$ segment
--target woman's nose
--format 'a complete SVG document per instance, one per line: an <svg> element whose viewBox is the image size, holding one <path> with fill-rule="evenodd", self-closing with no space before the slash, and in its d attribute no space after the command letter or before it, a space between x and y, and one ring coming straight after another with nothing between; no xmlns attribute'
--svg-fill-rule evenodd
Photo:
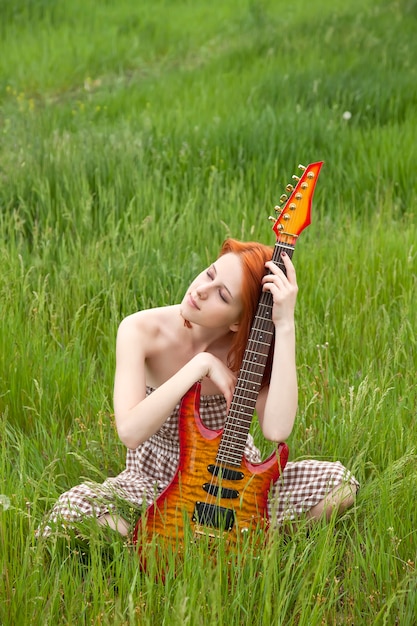
<svg viewBox="0 0 417 626"><path fill-rule="evenodd" d="M196 288L196 293L199 298L199 299L203 300L207 298L207 291L204 285L201 285Z"/></svg>

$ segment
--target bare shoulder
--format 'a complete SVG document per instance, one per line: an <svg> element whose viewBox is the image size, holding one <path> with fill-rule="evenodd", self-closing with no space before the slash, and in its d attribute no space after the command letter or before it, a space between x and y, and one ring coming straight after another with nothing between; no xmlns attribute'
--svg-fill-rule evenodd
<svg viewBox="0 0 417 626"><path fill-rule="evenodd" d="M130 315L123 319L119 326L117 337L117 343L125 345L136 346L140 345L146 353L151 352L153 348L157 348L158 343L176 332L179 316L179 308L176 304L172 306L161 307L139 311Z"/></svg>

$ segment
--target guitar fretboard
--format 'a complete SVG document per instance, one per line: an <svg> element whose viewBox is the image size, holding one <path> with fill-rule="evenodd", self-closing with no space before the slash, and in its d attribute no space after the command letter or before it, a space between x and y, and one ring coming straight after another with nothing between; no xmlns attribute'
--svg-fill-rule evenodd
<svg viewBox="0 0 417 626"><path fill-rule="evenodd" d="M238 467L241 465L247 439L263 377L274 333L274 325L272 319L272 309L273 301L270 292L262 292L254 318L235 389L216 458L216 463ZM280 255L284 249L291 259L295 247L288 244L276 243L271 260L285 272L285 268Z"/></svg>

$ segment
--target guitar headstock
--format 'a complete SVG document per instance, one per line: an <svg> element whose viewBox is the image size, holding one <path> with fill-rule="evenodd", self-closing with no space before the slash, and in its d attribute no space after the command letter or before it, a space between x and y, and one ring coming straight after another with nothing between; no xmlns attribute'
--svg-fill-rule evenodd
<svg viewBox="0 0 417 626"><path fill-rule="evenodd" d="M309 165L305 167L299 164L299 168L304 171L300 177L294 175L293 177L297 182L295 187L291 184L287 185L286 190L291 195L282 194L280 199L281 205L274 207L278 214L278 217L273 226L278 242L294 246L299 235L311 222L311 213L312 199L317 181L323 162L321 161ZM272 216L270 220L276 220Z"/></svg>

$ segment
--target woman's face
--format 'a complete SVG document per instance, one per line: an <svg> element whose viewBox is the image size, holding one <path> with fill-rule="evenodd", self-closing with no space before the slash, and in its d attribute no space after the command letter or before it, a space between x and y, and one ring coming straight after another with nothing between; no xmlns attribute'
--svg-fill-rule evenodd
<svg viewBox="0 0 417 626"><path fill-rule="evenodd" d="M236 332L242 309L241 293L243 277L243 272L240 259L235 253L227 253L219 258L210 266L196 277L188 289L181 304L181 315L190 322L209 328L220 328L224 327L225 331L231 330Z"/></svg>

